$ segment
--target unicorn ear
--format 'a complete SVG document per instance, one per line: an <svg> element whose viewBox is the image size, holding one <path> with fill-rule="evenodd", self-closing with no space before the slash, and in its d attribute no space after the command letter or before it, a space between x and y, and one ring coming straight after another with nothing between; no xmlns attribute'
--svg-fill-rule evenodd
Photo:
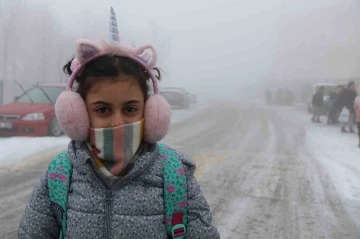
<svg viewBox="0 0 360 239"><path fill-rule="evenodd" d="M83 63L89 59L100 53L101 50L100 49L96 44L90 41L86 40L78 40L76 44L76 57L80 63Z"/></svg>
<svg viewBox="0 0 360 239"><path fill-rule="evenodd" d="M153 68L156 66L157 56L155 49L150 45L143 45L145 46L138 47L135 52L138 58L144 62L146 63L149 68Z"/></svg>

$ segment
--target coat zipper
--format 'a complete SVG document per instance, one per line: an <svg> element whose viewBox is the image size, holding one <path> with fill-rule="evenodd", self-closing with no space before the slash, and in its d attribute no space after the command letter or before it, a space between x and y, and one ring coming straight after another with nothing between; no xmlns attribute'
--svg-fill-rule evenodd
<svg viewBox="0 0 360 239"><path fill-rule="evenodd" d="M106 194L105 195L106 211L105 209L106 218L106 222L105 231L106 239L111 239L111 231L110 226L111 228L110 221L111 210L112 198L112 190L107 188L104 183L103 180L96 175L91 165L89 163L89 167L92 174L98 181L100 181L99 183L103 189L104 189Z"/></svg>
<svg viewBox="0 0 360 239"><path fill-rule="evenodd" d="M116 183L112 188L113 189L109 189L105 186L106 184L103 180L96 175L91 165L91 163L89 164L90 170L94 177L97 178L98 181L100 181L100 185L102 186L106 193L105 201L106 203L106 233L106 239L111 239L110 219L112 202L112 191L117 189L129 180L125 180L121 182ZM135 178L143 172L141 171L142 172L137 172L137 173L133 175L132 179ZM91 158L90 154L89 157L90 158Z"/></svg>
<svg viewBox="0 0 360 239"><path fill-rule="evenodd" d="M111 238L111 233L110 226L111 228L110 221L111 210L112 202L112 190L107 190L106 193L106 205L107 209L106 216L106 222L107 228L106 226L107 231L106 238Z"/></svg>

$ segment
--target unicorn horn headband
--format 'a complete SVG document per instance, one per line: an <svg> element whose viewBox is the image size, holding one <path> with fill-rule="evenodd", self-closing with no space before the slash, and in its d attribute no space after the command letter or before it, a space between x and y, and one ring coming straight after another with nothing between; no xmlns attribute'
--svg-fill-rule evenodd
<svg viewBox="0 0 360 239"><path fill-rule="evenodd" d="M110 14L109 30L109 34L110 40L111 41L115 44L116 44L120 43L120 39L119 34L117 21L115 12L113 8L114 7L111 7Z"/></svg>
<svg viewBox="0 0 360 239"><path fill-rule="evenodd" d="M150 45L146 45L138 47L134 47L123 45L118 44L118 45L109 44L105 42L101 44L97 44L91 41L82 39L76 42L76 50L75 57L72 62L71 65L72 74L71 75L67 86L67 90L71 90L76 76L81 75L82 72L86 64L97 58L101 56L108 55L122 56L129 58L133 60L143 67L148 73L152 81L154 88L154 93L157 94L159 93L158 81L154 74L152 69L156 66L157 55L155 49ZM149 53L150 50L151 56Z"/></svg>
<svg viewBox="0 0 360 239"><path fill-rule="evenodd" d="M153 68L156 66L157 55L155 49L150 45L146 45L138 47L127 46L120 43L119 33L114 10L111 8L110 24L109 28L110 40L113 44L105 43L99 44L86 40L78 40L76 43L76 50L75 57L71 63L71 69L72 73L69 80L66 91L62 92L56 101L55 108L56 117L64 133L74 140L86 140L89 135L90 120L87 111L86 104L79 94L72 92L72 88L75 78L80 75L87 64L98 57L106 55L119 56L126 57L133 60L143 67L150 77L153 84L154 94L149 96L145 103L144 114L145 123L144 124L144 141L150 143L155 143L164 138L168 131L171 121L171 110L169 105L165 99L159 94L159 90L158 81L153 72Z"/></svg>

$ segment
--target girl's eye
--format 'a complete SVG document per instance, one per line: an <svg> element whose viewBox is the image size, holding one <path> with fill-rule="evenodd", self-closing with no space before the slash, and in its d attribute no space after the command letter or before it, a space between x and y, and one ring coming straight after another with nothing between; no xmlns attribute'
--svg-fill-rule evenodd
<svg viewBox="0 0 360 239"><path fill-rule="evenodd" d="M110 109L105 107L101 107L101 108L96 109L96 112L100 114L105 114L110 112Z"/></svg>
<svg viewBox="0 0 360 239"><path fill-rule="evenodd" d="M127 107L124 108L124 109L126 113L133 113L137 111L137 109L133 107L129 106Z"/></svg>

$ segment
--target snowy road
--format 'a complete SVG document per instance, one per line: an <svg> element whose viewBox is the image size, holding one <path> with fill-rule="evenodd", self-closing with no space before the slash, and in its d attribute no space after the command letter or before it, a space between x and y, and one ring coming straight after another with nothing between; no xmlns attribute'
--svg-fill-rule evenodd
<svg viewBox="0 0 360 239"><path fill-rule="evenodd" d="M356 135L341 135L338 129L320 125L312 125L309 121L308 115L299 109L285 108L276 109L253 106L242 106L228 101L220 105L216 105L209 110L174 125L164 141L169 144L190 154L198 165L196 174L213 212L213 219L221 234L221 238L278 239L353 239L360 238L355 221L360 224L360 163L356 162L359 158L360 149L356 148ZM6 170L0 171L0 238L16 238L16 229L24 207L34 184L45 167L45 162L38 164L17 172Z"/></svg>
<svg viewBox="0 0 360 239"><path fill-rule="evenodd" d="M212 209L214 221L221 233L221 238L288 239L304 239L327 238L336 239L359 238L355 221L359 221L360 195L353 196L350 204L341 188L336 186L333 172L326 167L327 161L337 164L334 157L330 156L335 147L344 144L339 150L353 149L357 151L346 161L356 161L359 157L360 150L356 148L357 140L353 135L341 135L338 130L329 127L311 124L307 115L297 110L284 108L275 109L256 107L244 107L228 104L219 106L189 122L184 122L183 126L172 130L167 142L191 154L198 163L198 177ZM350 187L359 182L360 174L347 172L356 178L357 182L341 182ZM322 156L324 146L331 147ZM335 143L330 140L324 141L327 137L334 137ZM350 168L359 169L359 163ZM314 151L320 145L324 145L321 149ZM322 137L321 132L327 134ZM338 141L343 137L343 142Z"/></svg>

